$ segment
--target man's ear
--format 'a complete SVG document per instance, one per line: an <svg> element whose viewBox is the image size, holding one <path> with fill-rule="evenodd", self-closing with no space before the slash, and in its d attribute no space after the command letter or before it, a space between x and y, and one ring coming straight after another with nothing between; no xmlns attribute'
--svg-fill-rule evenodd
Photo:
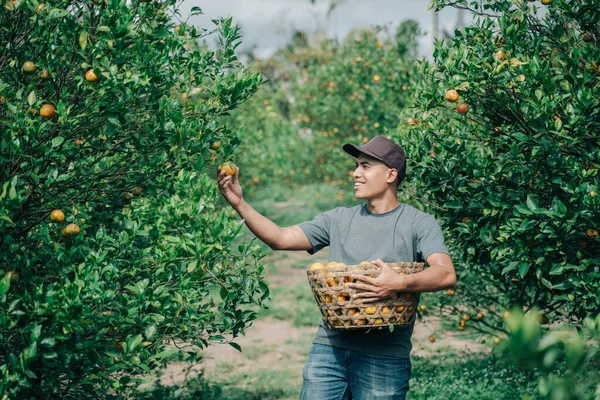
<svg viewBox="0 0 600 400"><path fill-rule="evenodd" d="M396 169L392 168L389 168L387 172L387 177L386 181L389 183L394 183L396 180L398 176L398 173Z"/></svg>

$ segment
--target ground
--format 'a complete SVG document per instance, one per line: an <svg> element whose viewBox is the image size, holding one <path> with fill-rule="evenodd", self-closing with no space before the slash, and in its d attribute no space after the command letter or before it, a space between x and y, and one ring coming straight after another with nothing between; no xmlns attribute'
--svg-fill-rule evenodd
<svg viewBox="0 0 600 400"><path fill-rule="evenodd" d="M311 294L305 271L312 262L327 260L326 250L312 256L304 252L276 252L264 259L271 266L267 269L266 276L273 296L270 309L260 314L260 318L247 330L246 336L235 340L242 348L242 353L227 345L212 345L204 353L204 358L201 364L192 366L184 363L171 363L161 378L161 383L166 386L183 385L186 379L194 376L204 369L205 379L229 387L234 387L249 393L258 393L256 398L269 399L295 399L302 382L301 372L317 329L319 316L317 307ZM489 351L489 346L459 337L449 332L436 336L435 344L429 341L429 337L436 332L440 324L436 317L428 317L416 323L413 339L413 356L425 357L447 351L462 354Z"/></svg>

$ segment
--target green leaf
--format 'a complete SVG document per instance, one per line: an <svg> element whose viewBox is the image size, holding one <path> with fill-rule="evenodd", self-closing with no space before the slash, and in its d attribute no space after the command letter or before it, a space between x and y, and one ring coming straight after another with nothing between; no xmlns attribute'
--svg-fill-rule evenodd
<svg viewBox="0 0 600 400"><path fill-rule="evenodd" d="M63 144L65 140L64 137L60 136L58 136L52 139L52 147L55 148Z"/></svg>
<svg viewBox="0 0 600 400"><path fill-rule="evenodd" d="M13 221L6 215L0 215L0 220L2 220L9 223L9 224L14 225L15 225Z"/></svg>
<svg viewBox="0 0 600 400"><path fill-rule="evenodd" d="M530 267L530 264L525 262L521 262L519 265L519 273L522 279L523 278L524 278L528 271Z"/></svg>
<svg viewBox="0 0 600 400"><path fill-rule="evenodd" d="M229 346L230 345L234 348L240 352L242 351L241 346L238 344L233 342L229 342Z"/></svg>
<svg viewBox="0 0 600 400"><path fill-rule="evenodd" d="M35 92L36 91L31 91L29 95L28 96L28 103L31 107L32 106L36 103L37 99Z"/></svg>
<svg viewBox="0 0 600 400"><path fill-rule="evenodd" d="M220 290L220 295L221 299L225 300L227 298L228 294L228 292L226 288L225 287L221 287Z"/></svg>
<svg viewBox="0 0 600 400"><path fill-rule="evenodd" d="M152 336L153 337L157 330L157 328L155 324L150 324L145 330L145 336L147 340L151 340Z"/></svg>
<svg viewBox="0 0 600 400"><path fill-rule="evenodd" d="M565 216L567 212L567 209L564 203L563 203L556 197L555 196L552 202L552 210L556 216L560 218Z"/></svg>
<svg viewBox="0 0 600 400"><path fill-rule="evenodd" d="M528 195L527 198L526 202L527 206L531 211L535 212L539 209L539 205L536 199L535 199L530 195Z"/></svg>
<svg viewBox="0 0 600 400"><path fill-rule="evenodd" d="M5 274L5 275L0 281L0 296L6 294L8 291L10 287L10 276L9 274Z"/></svg>
<svg viewBox="0 0 600 400"><path fill-rule="evenodd" d="M88 37L88 33L85 31L84 31L80 33L79 38L79 43L82 50L86 50L85 49L87 45Z"/></svg>

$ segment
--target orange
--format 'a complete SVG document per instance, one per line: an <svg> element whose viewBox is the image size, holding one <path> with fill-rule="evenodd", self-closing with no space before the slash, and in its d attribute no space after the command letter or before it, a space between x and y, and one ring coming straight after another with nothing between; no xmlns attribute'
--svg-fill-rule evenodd
<svg viewBox="0 0 600 400"><path fill-rule="evenodd" d="M508 319L510 315L509 311L505 311L503 315L503 317L504 319Z"/></svg>
<svg viewBox="0 0 600 400"><path fill-rule="evenodd" d="M140 196L141 192L142 192L142 188L138 187L137 187L132 190L132 194L135 196Z"/></svg>
<svg viewBox="0 0 600 400"><path fill-rule="evenodd" d="M423 304L424 305L419 305L418 308L419 311L423 312L427 310L427 306Z"/></svg>
<svg viewBox="0 0 600 400"><path fill-rule="evenodd" d="M230 176L232 176L236 174L238 169L236 165L232 162L226 162L220 166L220 170L221 170L225 171L225 175Z"/></svg>
<svg viewBox="0 0 600 400"><path fill-rule="evenodd" d="M349 295L347 294L341 294L339 295L338 296L338 302L345 302L350 300Z"/></svg>
<svg viewBox="0 0 600 400"><path fill-rule="evenodd" d="M464 321L468 321L470 320L470 316L467 314L463 314L462 318Z"/></svg>
<svg viewBox="0 0 600 400"><path fill-rule="evenodd" d="M45 79L49 79L50 76L49 71L48 69L44 69L39 73L40 78Z"/></svg>
<svg viewBox="0 0 600 400"><path fill-rule="evenodd" d="M330 277L326 279L326 282L330 287L337 286L338 282L338 278Z"/></svg>
<svg viewBox="0 0 600 400"><path fill-rule="evenodd" d="M381 314L389 314L391 310L390 309L389 307L385 306L386 307L383 307L381 312L383 313Z"/></svg>
<svg viewBox="0 0 600 400"><path fill-rule="evenodd" d="M402 313L405 309L405 306L401 305L396 307L396 312Z"/></svg>
<svg viewBox="0 0 600 400"><path fill-rule="evenodd" d="M331 261L326 264L325 268L328 268L338 266L339 263L334 261Z"/></svg>
<svg viewBox="0 0 600 400"><path fill-rule="evenodd" d="M28 73L31 73L35 72L36 68L36 64L30 61L28 61L23 64L23 70Z"/></svg>
<svg viewBox="0 0 600 400"><path fill-rule="evenodd" d="M457 107L456 109L458 113L462 114L466 114L469 110L469 107L467 103L460 103Z"/></svg>
<svg viewBox="0 0 600 400"><path fill-rule="evenodd" d="M41 107L40 111L40 115L45 118L50 118L54 117L56 113L56 109L53 105L49 104L45 104Z"/></svg>
<svg viewBox="0 0 600 400"><path fill-rule="evenodd" d="M221 144L219 141L215 141L217 142L213 142L210 146L210 149L215 150L215 151L219 149Z"/></svg>
<svg viewBox="0 0 600 400"><path fill-rule="evenodd" d="M309 269L311 271L318 270L324 268L324 265L322 263L318 262L312 264Z"/></svg>
<svg viewBox="0 0 600 400"><path fill-rule="evenodd" d="M93 69L89 69L85 74L85 79L89 82L94 82L98 80L99 78L95 73Z"/></svg>
<svg viewBox="0 0 600 400"><path fill-rule="evenodd" d="M64 213L61 210L57 209L55 210L53 210L50 215L50 218L52 222L60 223L64 221L65 217Z"/></svg>
<svg viewBox="0 0 600 400"><path fill-rule="evenodd" d="M453 296L455 294L455 290L453 289L448 289L446 293L448 294L446 295Z"/></svg>
<svg viewBox="0 0 600 400"><path fill-rule="evenodd" d="M418 120L412 117L411 117L407 119L407 123L410 125L414 125L418 124Z"/></svg>
<svg viewBox="0 0 600 400"><path fill-rule="evenodd" d="M76 236L80 233L80 229L78 225L71 223L66 226L62 231L62 236L65 237L72 237Z"/></svg>
<svg viewBox="0 0 600 400"><path fill-rule="evenodd" d="M552 3L554 1L552 0L541 0L541 3L545 5L548 5Z"/></svg>
<svg viewBox="0 0 600 400"><path fill-rule="evenodd" d="M376 311L376 307L366 307L364 312L366 313L364 314L370 315L375 314L377 310Z"/></svg>
<svg viewBox="0 0 600 400"><path fill-rule="evenodd" d="M381 318L377 318L374 322L375 325L381 325L383 323L383 319Z"/></svg>
<svg viewBox="0 0 600 400"><path fill-rule="evenodd" d="M364 319L361 319L357 320L356 324L359 325L364 325L366 324L366 320Z"/></svg>
<svg viewBox="0 0 600 400"><path fill-rule="evenodd" d="M436 341L436 337L433 335L432 334L429 338L429 340L432 344L433 343Z"/></svg>
<svg viewBox="0 0 600 400"><path fill-rule="evenodd" d="M502 341L501 340L499 337L495 336L494 335L493 340L494 344L498 344Z"/></svg>
<svg viewBox="0 0 600 400"><path fill-rule="evenodd" d="M381 79L381 77L379 75L375 75L374 77L373 75L373 79L375 82L379 82Z"/></svg>
<svg viewBox="0 0 600 400"><path fill-rule="evenodd" d="M591 229L587 229L586 233L589 237L594 238L598 236L599 234L598 230L590 228Z"/></svg>
<svg viewBox="0 0 600 400"><path fill-rule="evenodd" d="M484 314L480 312L478 313L477 313L476 317L478 318L476 319L483 320L484 318Z"/></svg>
<svg viewBox="0 0 600 400"><path fill-rule="evenodd" d="M466 327L466 321L462 320L460 321L459 322L459 327Z"/></svg>
<svg viewBox="0 0 600 400"><path fill-rule="evenodd" d="M333 297L329 295L326 295L325 298L325 302L328 303L333 303Z"/></svg>
<svg viewBox="0 0 600 400"><path fill-rule="evenodd" d="M445 94L445 98L446 100L451 102L455 102L458 100L459 96L458 92L455 90L448 90Z"/></svg>

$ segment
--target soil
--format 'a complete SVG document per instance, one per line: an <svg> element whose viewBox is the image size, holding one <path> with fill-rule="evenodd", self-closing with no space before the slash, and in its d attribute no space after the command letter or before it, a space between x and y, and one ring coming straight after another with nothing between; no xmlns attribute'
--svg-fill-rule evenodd
<svg viewBox="0 0 600 400"><path fill-rule="evenodd" d="M286 368L287 372L297 376L300 384L302 368L305 362L312 339L316 333L317 327L297 327L289 320L276 320L272 318L258 319L246 332L246 336L235 339L243 349L242 353L228 345L212 345L204 353L203 364L192 366L185 363L171 363L160 380L163 385L178 385L203 370L206 377L223 374L223 364L236 371L227 370L227 373L243 374L265 368L277 369L279 365ZM466 340L447 331L432 344L428 338L436 331L440 324L436 317L428 317L416 323L412 341L413 345L412 355L425 357L449 348L457 352L482 352L489 351L489 347L471 340ZM275 268L267 271L266 276L271 288L284 285L291 285L306 281L306 271L296 267L304 261L307 266L316 261L316 256L311 256L304 252L291 252L278 252L268 257L263 261L275 264ZM318 256L319 260L327 259L322 251ZM253 349L252 357L243 351Z"/></svg>

